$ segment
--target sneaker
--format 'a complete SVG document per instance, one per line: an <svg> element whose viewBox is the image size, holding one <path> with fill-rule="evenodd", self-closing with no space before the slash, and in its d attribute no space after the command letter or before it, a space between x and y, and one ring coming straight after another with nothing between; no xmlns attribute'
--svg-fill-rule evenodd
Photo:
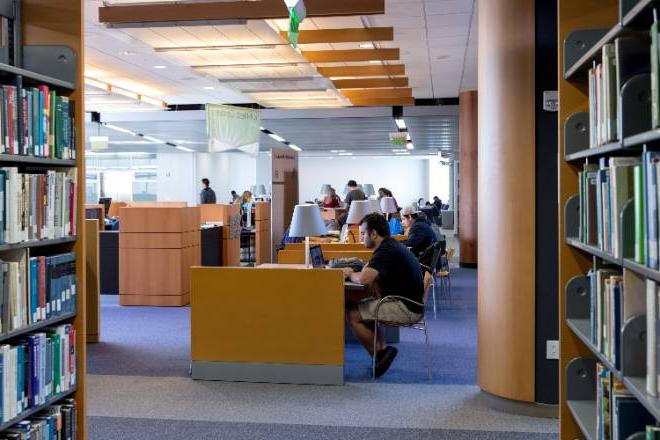
<svg viewBox="0 0 660 440"><path fill-rule="evenodd" d="M395 347L388 346L384 349L378 352L376 356L375 377L378 378L382 376L389 368L391 364L397 355L398 351Z"/></svg>

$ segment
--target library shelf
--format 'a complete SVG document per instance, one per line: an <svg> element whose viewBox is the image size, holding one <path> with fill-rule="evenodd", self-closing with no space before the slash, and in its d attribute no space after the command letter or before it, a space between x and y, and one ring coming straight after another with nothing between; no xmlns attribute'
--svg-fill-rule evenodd
<svg viewBox="0 0 660 440"><path fill-rule="evenodd" d="M660 271L655 270L644 265L638 263L630 259L625 258L623 262L623 267L633 271L657 282L660 282Z"/></svg>
<svg viewBox="0 0 660 440"><path fill-rule="evenodd" d="M564 79L568 80L579 74L586 74L591 66L591 63L598 58L601 54L602 47L606 44L611 42L616 38L620 36L624 33L625 29L620 23L617 23L583 55L571 66L567 68L564 74Z"/></svg>
<svg viewBox="0 0 660 440"><path fill-rule="evenodd" d="M74 236L70 237L65 237L53 239L47 239L26 241L17 243L6 244L0 245L0 252L5 251L28 248L37 247L51 246L75 242L78 239Z"/></svg>
<svg viewBox="0 0 660 440"><path fill-rule="evenodd" d="M654 6L659 6L658 1L656 0L639 0L625 15L622 19L622 25L625 27L631 27L643 24L650 27L652 20L652 10ZM639 20L645 14L647 15L646 20Z"/></svg>
<svg viewBox="0 0 660 440"><path fill-rule="evenodd" d="M70 313L66 313L44 321L39 322L35 324L15 330L5 334L0 334L0 343L24 335L65 322L76 317L76 312L72 312Z"/></svg>
<svg viewBox="0 0 660 440"><path fill-rule="evenodd" d="M0 63L0 75L5 76L20 76L25 79L33 85L46 85L58 89L66 91L74 91L76 88L75 84L28 70L2 63Z"/></svg>
<svg viewBox="0 0 660 440"><path fill-rule="evenodd" d="M598 147L590 148L566 155L564 159L568 162L576 161L584 159L593 157L597 157L612 153L620 152L624 150L623 145L619 142L613 142Z"/></svg>
<svg viewBox="0 0 660 440"><path fill-rule="evenodd" d="M597 428L597 406L595 400L568 400L567 403L569 409L580 429L587 440L596 440Z"/></svg>
<svg viewBox="0 0 660 440"><path fill-rule="evenodd" d="M16 417L0 425L0 431L3 431L7 429L37 413L65 398L71 396L76 392L77 388L75 386L64 392L58 394L47 400L44 404L36 406L25 411Z"/></svg>
<svg viewBox="0 0 660 440"><path fill-rule="evenodd" d="M610 254L600 250L594 246L587 245L574 238L566 238L566 243L571 246L575 248L579 249L594 256L601 258L601 259L615 264L622 265L621 259L615 257Z"/></svg>
<svg viewBox="0 0 660 440"><path fill-rule="evenodd" d="M598 361L604 365L619 381L623 381L624 378L621 372L612 364L610 360L595 347L591 341L590 335L591 324L589 319L567 319L567 325L573 332L589 349L598 359Z"/></svg>
<svg viewBox="0 0 660 440"><path fill-rule="evenodd" d="M660 419L660 400L657 398L650 395L646 392L646 378L642 377L625 377L623 382L626 387L656 419Z"/></svg>
<svg viewBox="0 0 660 440"><path fill-rule="evenodd" d="M77 166L76 160L57 159L45 158L22 155L4 154L0 154L0 163L5 163L34 165L46 167L73 167Z"/></svg>
<svg viewBox="0 0 660 440"><path fill-rule="evenodd" d="M623 142L625 147L641 146L645 144L656 144L660 143L660 129L653 129L632 136L626 137Z"/></svg>

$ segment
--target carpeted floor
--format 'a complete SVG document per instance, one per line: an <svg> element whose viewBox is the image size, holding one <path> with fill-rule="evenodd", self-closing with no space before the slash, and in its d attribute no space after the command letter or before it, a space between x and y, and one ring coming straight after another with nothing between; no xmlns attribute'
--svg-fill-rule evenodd
<svg viewBox="0 0 660 440"><path fill-rule="evenodd" d="M193 381L189 379L189 308L119 307L115 296L102 297L102 343L88 345L88 416L89 438L93 440L113 440L138 438L142 440L172 440L181 438L242 440L283 439L423 439L489 440L510 439L548 440L557 436L557 421L499 413L482 402L476 382L476 270L458 269L452 272L453 301L451 305L444 302L436 320L429 310L430 330L434 358L432 382L427 380L423 333L404 329L398 347L400 353L387 374L374 383L370 378L370 359L359 345L347 344L345 366L346 386L330 387Z"/></svg>
<svg viewBox="0 0 660 440"><path fill-rule="evenodd" d="M116 296L104 295L102 299L102 343L88 345L88 374L188 377L189 368L189 308L123 307L118 305ZM436 320L432 316L430 303L428 312L433 358L433 384L476 384L476 271L468 269L456 269L452 275L452 304L443 298ZM398 355L389 372L378 381L386 383L428 383L426 364L426 354L423 333L408 329L402 329ZM345 358L345 377L348 382L370 381L370 358L362 347L357 344L347 344Z"/></svg>

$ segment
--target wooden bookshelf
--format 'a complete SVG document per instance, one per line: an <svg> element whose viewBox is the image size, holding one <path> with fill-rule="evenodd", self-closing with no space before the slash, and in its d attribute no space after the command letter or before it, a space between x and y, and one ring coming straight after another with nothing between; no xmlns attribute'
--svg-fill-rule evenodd
<svg viewBox="0 0 660 440"><path fill-rule="evenodd" d="M558 88L560 105L559 114L559 155L565 159L560 161L558 177L560 206L565 207L571 197L578 193L578 173L585 162L594 163L601 157L621 156L640 156L644 149L657 149L660 145L660 130L653 129L627 133L617 142L594 148L585 145L583 150L565 155L565 121L574 114L588 110L589 90L587 71L594 60L598 60L603 45L625 35L647 35L653 19L653 8L660 6L657 1L647 0L632 1L620 0L558 0L558 41L559 53ZM584 360L586 365L593 367L596 360L609 369L656 419L660 421L660 399L646 394L646 379L638 370L631 374L632 370L621 357L623 365L619 369L592 343L590 318L570 316L569 286L574 277L584 276L595 263L612 265L635 272L645 278L660 282L660 272L636 263L624 252L624 258L616 258L598 248L568 237L564 209L560 209L559 223L559 256L560 364L560 439L571 440L580 437L596 439L596 391L579 399L571 398L571 390L576 380L571 374L576 361ZM580 57L570 53L570 33L584 30L599 30L591 33L591 42ZM628 321L622 331L622 346L627 330ZM563 65L566 59L576 59L571 65ZM621 229L631 228L623 221Z"/></svg>
<svg viewBox="0 0 660 440"><path fill-rule="evenodd" d="M75 115L76 161L24 157L20 158L2 156L0 159L31 167L42 166L50 168L77 166L77 238L67 240L63 239L49 243L43 242L33 243L29 245L54 246L59 250L76 252L77 290L76 314L70 320L76 330L77 376L77 385L70 393L56 397L53 402L72 395L77 405L77 439L87 439L86 424L86 321L85 264L86 258L84 232L85 214L84 205L85 199L84 120L84 77L83 73L84 53L84 46L83 42L84 28L83 0L23 0L22 25L23 45L54 45L67 46L76 54L75 81L63 81L52 77L43 72L36 73L8 66L0 66L0 76L21 75L25 85L45 84L66 95L74 102ZM24 413L21 418L25 418L32 414Z"/></svg>

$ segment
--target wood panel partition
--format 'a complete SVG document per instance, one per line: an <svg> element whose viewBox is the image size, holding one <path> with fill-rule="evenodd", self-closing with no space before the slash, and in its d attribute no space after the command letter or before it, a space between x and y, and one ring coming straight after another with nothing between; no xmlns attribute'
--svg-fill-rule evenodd
<svg viewBox="0 0 660 440"><path fill-rule="evenodd" d="M481 214L478 219L478 234L481 240L478 250L479 271L478 276L478 383L482 390L500 397L525 402L535 402L535 189L535 98L534 93L535 53L535 3L523 0L488 0L479 2L479 28L479 166L478 173L479 185L478 204Z"/></svg>
<svg viewBox="0 0 660 440"><path fill-rule="evenodd" d="M85 224L86 266L86 296L87 308L86 313L87 343L98 343L100 339L100 280L99 247L99 233L100 223L98 219L86 219Z"/></svg>
<svg viewBox="0 0 660 440"><path fill-rule="evenodd" d="M478 220L478 91L466 91L459 94L460 109L460 157L459 218L460 264L468 266L477 265Z"/></svg>

